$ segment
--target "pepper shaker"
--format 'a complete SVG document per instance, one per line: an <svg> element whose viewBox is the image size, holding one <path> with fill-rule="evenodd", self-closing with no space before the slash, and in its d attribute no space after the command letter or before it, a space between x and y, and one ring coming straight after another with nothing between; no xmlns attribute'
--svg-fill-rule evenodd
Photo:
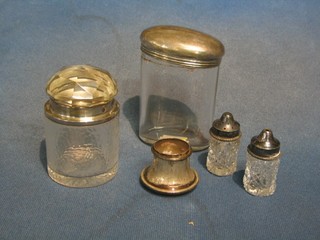
<svg viewBox="0 0 320 240"><path fill-rule="evenodd" d="M243 180L245 190L249 193L256 196L267 196L271 195L275 192L276 186L276 178L280 162L280 143L273 135L272 131L269 129L264 129L258 136L254 136L251 140L251 142L248 146L247 151L247 161L246 165L245 174Z"/></svg>
<svg viewBox="0 0 320 240"><path fill-rule="evenodd" d="M233 174L237 168L237 159L240 142L241 135L240 128L240 124L234 120L233 116L230 112L226 112L222 114L221 118L214 121L210 130L210 136L211 134L210 143L206 164L208 171L218 176L225 176Z"/></svg>

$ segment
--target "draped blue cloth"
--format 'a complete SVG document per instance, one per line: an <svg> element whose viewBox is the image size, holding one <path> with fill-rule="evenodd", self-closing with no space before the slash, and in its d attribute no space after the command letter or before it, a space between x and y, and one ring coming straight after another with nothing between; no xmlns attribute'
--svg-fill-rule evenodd
<svg viewBox="0 0 320 240"><path fill-rule="evenodd" d="M320 1L234 1L214 0L148 1L144 0L104 1L2 1L0 3L0 210L0 239L320 239L320 212L319 208L320 190L320 129L319 125L320 115L320 67ZM241 124L242 135L237 172L230 177L216 177L205 169L206 151L193 153L190 164L199 172L200 183L194 191L186 195L175 197L160 196L145 190L139 183L139 172L151 162L152 155L149 147L138 139L140 79L140 34L145 28L161 24L178 25L196 29L213 35L224 43L226 51L220 69L215 118L229 110ZM119 86L118 99L121 105L120 164L118 174L111 182L95 188L83 189L66 188L53 182L48 176L46 170L46 148L44 140L43 106L47 98L45 88L47 80L64 65L89 64L108 70L117 81ZM252 136L259 134L263 128L271 128L281 143L282 156L277 181L277 188L274 196L262 198L249 195L242 187L243 171L245 167L246 149Z"/></svg>

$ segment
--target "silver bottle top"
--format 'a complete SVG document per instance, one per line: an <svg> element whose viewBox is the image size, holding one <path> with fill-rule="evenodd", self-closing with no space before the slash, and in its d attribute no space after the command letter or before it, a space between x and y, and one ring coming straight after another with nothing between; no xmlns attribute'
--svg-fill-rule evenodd
<svg viewBox="0 0 320 240"><path fill-rule="evenodd" d="M229 112L224 112L220 118L214 121L210 130L210 135L213 137L223 141L232 141L238 139L241 135L240 128L240 124L236 121L234 120L233 115Z"/></svg>
<svg viewBox="0 0 320 240"><path fill-rule="evenodd" d="M273 135L272 131L269 129L263 129L261 133L257 136L255 136L251 139L251 143L249 144L247 149L249 153L255 157L266 160L273 160L280 155L280 142Z"/></svg>

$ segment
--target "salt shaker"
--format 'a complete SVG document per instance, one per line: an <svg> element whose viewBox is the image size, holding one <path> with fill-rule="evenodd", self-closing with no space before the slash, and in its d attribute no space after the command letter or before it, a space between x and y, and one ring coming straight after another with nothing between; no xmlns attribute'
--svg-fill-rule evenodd
<svg viewBox="0 0 320 240"><path fill-rule="evenodd" d="M275 191L276 187L276 178L280 162L280 143L273 135L272 131L269 129L264 129L259 135L252 138L250 143L247 149L247 161L246 165L245 174L243 180L245 190L249 193L256 196L268 196L272 195Z"/></svg>
<svg viewBox="0 0 320 240"><path fill-rule="evenodd" d="M63 68L51 77L47 85L46 91L50 98L45 104L45 127L47 158L47 168L49 176L56 182L65 186L72 187L91 187L103 184L110 180L116 175L118 167L119 149L119 103L113 98L117 93L117 87L116 83L108 72L99 68L87 65L76 65Z"/></svg>
<svg viewBox="0 0 320 240"><path fill-rule="evenodd" d="M218 176L225 176L233 174L237 168L237 159L240 142L241 135L240 128L240 124L234 120L233 116L230 112L226 112L222 114L221 118L214 121L210 130L210 136L211 134L210 143L206 164L208 171Z"/></svg>

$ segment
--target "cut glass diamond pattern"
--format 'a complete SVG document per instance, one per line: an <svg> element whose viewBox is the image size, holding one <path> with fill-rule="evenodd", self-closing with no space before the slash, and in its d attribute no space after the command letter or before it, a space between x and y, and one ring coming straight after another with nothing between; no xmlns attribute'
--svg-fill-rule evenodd
<svg viewBox="0 0 320 240"><path fill-rule="evenodd" d="M62 104L71 106L76 107L87 107L94 106L98 104L106 103L112 100L117 93L117 89L116 85L114 81L111 77L109 73L101 69L86 65L78 65L66 68L65 68L58 72L51 78L47 88L47 94L51 97L56 101Z"/></svg>

